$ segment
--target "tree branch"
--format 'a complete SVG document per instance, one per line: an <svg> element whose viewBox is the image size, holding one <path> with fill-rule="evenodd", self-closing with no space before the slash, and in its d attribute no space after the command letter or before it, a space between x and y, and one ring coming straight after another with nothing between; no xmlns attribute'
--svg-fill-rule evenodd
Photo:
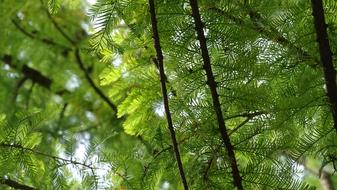
<svg viewBox="0 0 337 190"><path fill-rule="evenodd" d="M79 67L82 71L84 74L87 81L94 90L103 100L104 101L108 104L111 109L117 113L117 109L116 105L114 105L106 95L97 87L84 66L83 62L80 56L80 53L78 48L76 48L75 53L76 60Z"/></svg>
<svg viewBox="0 0 337 190"><path fill-rule="evenodd" d="M228 120L240 117L252 118L260 115L267 114L267 112L263 111L258 111L254 112L250 112L242 113L235 115L230 116L225 119L226 120Z"/></svg>
<svg viewBox="0 0 337 190"><path fill-rule="evenodd" d="M90 169L92 174L95 176L94 170L95 168L88 164L79 162L71 159L67 159L51 155L47 154L43 152L38 151L30 148L24 147L22 145L16 144L12 144L0 143L0 147L7 148L12 148L19 149L25 152L29 152L33 154L43 156L53 160L63 162L64 164L68 164L79 165L84 167Z"/></svg>
<svg viewBox="0 0 337 190"><path fill-rule="evenodd" d="M13 91L13 103L15 103L20 89L24 84L25 82L28 78L24 76L25 77L20 78L17 83Z"/></svg>
<svg viewBox="0 0 337 190"><path fill-rule="evenodd" d="M100 98L109 105L110 108L116 113L117 113L117 106L113 104L110 100L96 85L90 75L88 71L85 67L80 55L80 51L76 43L58 24L54 19L50 13L49 13L48 9L44 8L48 17L51 21L55 27L64 38L72 44L72 46L76 48L75 51L76 62L81 70L84 74L86 79L89 84ZM41 0L41 2L43 6L43 2Z"/></svg>
<svg viewBox="0 0 337 190"><path fill-rule="evenodd" d="M39 40L39 41L48 45L50 45L58 47L66 50L67 51L71 50L67 47L61 44L59 44L50 39L45 38L41 38L36 35L25 30L18 22L13 19L11 19L12 23L15 25L18 30L28 37L32 39L34 39Z"/></svg>
<svg viewBox="0 0 337 190"><path fill-rule="evenodd" d="M312 65L308 66L315 67L319 64L319 60L317 60L311 55L308 52L297 46L287 39L275 28L266 24L264 20L262 18L260 14L255 11L251 10L250 9L248 13L253 25L254 26L251 26L247 25L252 29L264 36L270 40L283 46L283 47L287 47L296 50L301 56L301 58L309 58L314 60L316 64ZM221 15L226 17L230 20L232 21L239 26L244 27L245 22L242 18L236 17L218 8L214 7L208 9L216 12ZM257 22L260 22L264 25L258 24L259 23Z"/></svg>
<svg viewBox="0 0 337 190"><path fill-rule="evenodd" d="M167 93L166 82L167 78L166 78L164 69L163 60L163 56L160 43L159 33L157 27L157 20L156 16L154 0L149 0L149 7L151 18L152 31L153 35L154 47L156 51L157 57L156 62L158 66L160 78L161 86L163 97L164 106L168 127L171 137L172 144L176 159L182 183L185 190L189 190L181 159L178 145L177 141L176 136L172 122L171 113L169 107L169 102Z"/></svg>
<svg viewBox="0 0 337 190"><path fill-rule="evenodd" d="M65 39L71 43L74 47L76 47L75 52L76 61L79 66L79 67L84 74L86 79L90 85L102 100L107 103L112 110L117 113L117 108L101 90L96 85L90 76L89 72L86 69L80 56L79 50L76 46L76 44L58 24L53 18L52 16L46 8L45 10L47 15L55 27ZM71 48L69 48L63 45L57 43L50 39L38 38L32 34L28 32L22 27L14 20L11 20L14 24L21 32L27 36L32 39L36 39L48 45L51 45L63 48L65 51L69 51ZM28 72L27 74L34 76L34 71L26 68L24 67L25 71ZM49 89L51 84L51 81L50 84L40 84ZM42 0L41 3L43 3Z"/></svg>
<svg viewBox="0 0 337 190"><path fill-rule="evenodd" d="M228 157L231 165L233 181L238 190L243 190L242 179L240 175L237 163L234 152L234 148L230 141L229 135L228 135L223 116L219 98L216 81L215 81L212 69L210 59L203 28L203 23L202 23L197 0L189 0L192 11L192 16L194 20L196 33L197 33L197 38L199 42L202 55L203 63L203 67L206 73L207 80L207 84L211 92L213 102L213 106L216 113L218 124L219 130L224 144L227 151Z"/></svg>
<svg viewBox="0 0 337 190"><path fill-rule="evenodd" d="M43 87L47 89L49 89L51 88L52 80L45 76L40 72L26 65L23 65L21 69L21 71L25 78L29 79L33 82L38 84ZM2 61L9 66L15 69L18 67L14 64L13 63L13 57L10 55L6 54L2 56Z"/></svg>
<svg viewBox="0 0 337 190"><path fill-rule="evenodd" d="M0 177L0 184L3 184L15 189L22 190L37 190L36 188L28 186L29 185L22 184L13 180L12 180L9 178L4 177Z"/></svg>

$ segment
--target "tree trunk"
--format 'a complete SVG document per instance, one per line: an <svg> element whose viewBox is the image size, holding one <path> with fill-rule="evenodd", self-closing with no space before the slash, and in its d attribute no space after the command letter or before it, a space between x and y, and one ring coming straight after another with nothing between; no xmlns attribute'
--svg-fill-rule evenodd
<svg viewBox="0 0 337 190"><path fill-rule="evenodd" d="M337 134L337 94L336 75L336 71L333 64L332 59L332 54L328 38L327 31L327 26L325 22L324 10L323 7L322 0L311 0L312 4L313 15L315 28L316 31L317 41L319 45L320 58L323 68L326 88L331 110L333 115L334 127Z"/></svg>
<svg viewBox="0 0 337 190"><path fill-rule="evenodd" d="M171 114L169 108L169 102L167 93L166 82L166 77L163 64L163 56L161 48L159 35L157 27L157 22L155 10L154 0L149 0L150 13L151 17L152 32L153 32L154 47L156 51L157 57L157 62L159 71L161 86L163 97L164 106L169 132L170 130L171 139L179 171L182 183L185 190L188 190L188 186L183 167L177 142L175 133L174 128L172 122Z"/></svg>
<svg viewBox="0 0 337 190"><path fill-rule="evenodd" d="M218 124L219 130L228 155L232 171L232 175L234 183L238 190L243 190L242 179L240 175L237 163L234 152L234 148L230 141L229 135L228 135L223 116L219 99L219 96L216 89L217 85L215 81L211 66L209 54L207 47L206 40L203 29L203 25L201 19L198 6L197 0L190 0L190 4L192 9L192 14L195 24L195 28L197 33L197 37L200 44L201 51L203 60L203 68L206 72L207 79L207 83L210 89L213 102L213 106L216 113Z"/></svg>

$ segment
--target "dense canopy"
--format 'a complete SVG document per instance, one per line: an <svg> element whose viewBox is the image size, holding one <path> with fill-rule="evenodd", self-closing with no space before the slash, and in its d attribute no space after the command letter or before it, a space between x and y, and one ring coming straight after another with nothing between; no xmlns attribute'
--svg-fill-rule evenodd
<svg viewBox="0 0 337 190"><path fill-rule="evenodd" d="M51 189L140 189L174 190L179 189L235 189L239 190L306 189L337 190L337 93L336 76L337 32L337 2L333 0L107 0L0 0L0 189L46 190Z"/></svg>

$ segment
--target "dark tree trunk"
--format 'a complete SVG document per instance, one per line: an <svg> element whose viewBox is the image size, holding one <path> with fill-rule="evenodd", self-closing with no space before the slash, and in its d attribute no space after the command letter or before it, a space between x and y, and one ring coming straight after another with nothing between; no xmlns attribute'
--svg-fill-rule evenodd
<svg viewBox="0 0 337 190"><path fill-rule="evenodd" d="M157 64L159 71L161 86L163 97L164 106L168 127L170 133L174 151L179 171L182 183L185 190L188 190L188 186L183 167L177 142L175 133L172 122L171 114L169 108L169 102L167 93L166 82L166 78L163 63L163 56L161 48L159 35L157 27L157 22L155 10L154 0L149 0L149 4L151 19L152 28L154 44L154 47L156 51L157 57Z"/></svg>
<svg viewBox="0 0 337 190"><path fill-rule="evenodd" d="M324 10L323 7L322 0L311 0L312 4L313 15L315 28L317 37L317 41L319 45L320 58L323 68L326 88L331 110L333 115L334 127L337 133L337 94L336 75L336 71L333 64L332 59L332 54L331 49L329 43L327 32L327 26L325 22Z"/></svg>
<svg viewBox="0 0 337 190"><path fill-rule="evenodd" d="M195 28L197 33L197 37L200 44L201 51L203 60L203 68L206 72L207 79L207 83L210 89L213 102L213 106L216 113L219 129L220 133L228 155L232 171L232 175L234 183L238 190L243 190L242 179L240 175L237 163L234 152L234 148L230 141L229 135L228 135L225 124L222 112L218 94L216 89L217 85L212 71L209 54L207 47L206 40L203 29L203 23L202 23L199 11L198 6L197 0L190 0L190 4L192 9L192 14L195 24Z"/></svg>

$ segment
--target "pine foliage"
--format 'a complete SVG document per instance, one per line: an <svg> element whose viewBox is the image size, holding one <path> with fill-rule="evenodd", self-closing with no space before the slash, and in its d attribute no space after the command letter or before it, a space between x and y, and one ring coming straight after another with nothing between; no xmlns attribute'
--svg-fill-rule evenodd
<svg viewBox="0 0 337 190"><path fill-rule="evenodd" d="M0 189L16 188L20 184L27 188L50 189L183 189L174 155L174 151L167 125L162 98L159 68L153 43L153 35L148 2L144 0L98 0L93 4L81 1L17 1L3 0L0 4L1 15L0 32L0 87ZM213 73L226 127L235 155L244 189L328 189L323 184L326 179L333 188L337 186L335 173L337 164L336 148L337 144L331 105L327 96L326 85L312 13L312 6L309 1L282 0L242 0L238 1L218 0L197 0ZM232 174L231 162L219 131L211 93L208 86L200 44L198 40L190 3L186 1L170 0L155 0L155 8L160 42L164 57L165 76L170 110L189 189L235 189ZM332 0L324 0L324 10L333 62L336 63L337 3ZM12 180L16 182L14 186L8 185ZM328 174L328 178L323 178L322 174Z"/></svg>

